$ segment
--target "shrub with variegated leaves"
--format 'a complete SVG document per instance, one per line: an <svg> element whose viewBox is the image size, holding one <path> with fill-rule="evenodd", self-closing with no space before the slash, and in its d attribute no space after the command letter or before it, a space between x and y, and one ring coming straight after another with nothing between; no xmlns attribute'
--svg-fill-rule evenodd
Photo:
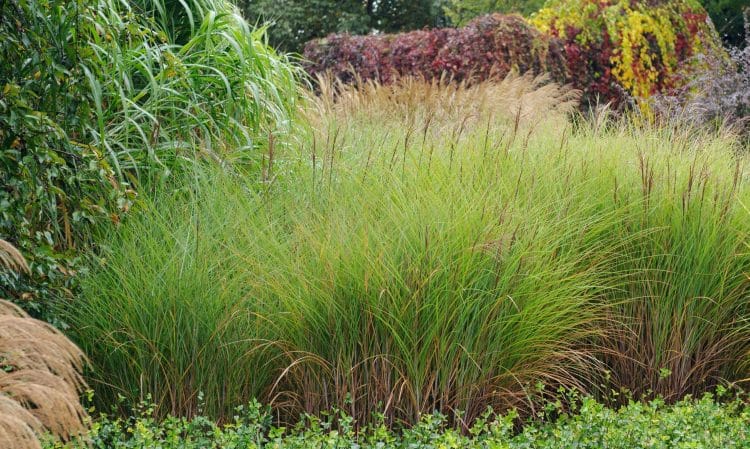
<svg viewBox="0 0 750 449"><path fill-rule="evenodd" d="M720 40L705 11L696 0L653 0L643 1L621 0L549 0L543 9L534 15L530 21L543 33L563 40L570 80L583 91L587 101L611 101L618 104L628 95L643 99L673 86L680 79L676 76L681 66L700 53L722 53Z"/></svg>

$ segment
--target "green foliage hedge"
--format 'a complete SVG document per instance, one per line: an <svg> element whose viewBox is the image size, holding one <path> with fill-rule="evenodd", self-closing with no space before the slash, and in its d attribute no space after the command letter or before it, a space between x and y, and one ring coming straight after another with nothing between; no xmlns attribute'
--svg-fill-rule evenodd
<svg viewBox="0 0 750 449"><path fill-rule="evenodd" d="M527 424L516 432L516 414L497 416L489 411L470 428L450 427L445 416L438 414L425 414L414 427L398 432L377 423L355 432L355 422L343 413L336 412L319 417L304 416L297 425L289 428L272 427L270 410L255 402L237 409L234 420L221 426L203 417L188 419L171 417L163 421L152 419L148 406L142 406L132 417L124 419L102 416L95 420L89 438L64 446L69 449L245 449L326 449L330 448L393 449L435 448L444 449L742 449L750 447L750 406L738 400L721 403L709 394L698 399L688 398L673 405L657 400L647 403L632 402L619 409L609 408L589 398L577 402L572 413L563 411L558 404L551 403L545 408L551 419ZM61 444L48 443L44 449L61 449Z"/></svg>

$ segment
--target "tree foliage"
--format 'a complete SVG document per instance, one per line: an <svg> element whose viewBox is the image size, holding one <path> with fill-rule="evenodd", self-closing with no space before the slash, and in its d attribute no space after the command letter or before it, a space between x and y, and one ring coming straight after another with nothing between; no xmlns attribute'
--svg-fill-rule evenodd
<svg viewBox="0 0 750 449"><path fill-rule="evenodd" d="M742 8L750 8L750 2L747 0L701 0L701 3L707 11L711 18L717 30L726 44L733 46L738 46L743 45L744 41L743 36L743 19Z"/></svg>
<svg viewBox="0 0 750 449"><path fill-rule="evenodd" d="M528 15L540 9L544 4L544 0L446 0L443 8L447 17L452 24L460 26L468 22L475 17L496 12L507 13L519 13L523 15Z"/></svg>
<svg viewBox="0 0 750 449"><path fill-rule="evenodd" d="M290 51L301 52L306 42L333 33L367 34L375 31L392 32L432 27L440 24L441 10L436 0L342 0L239 0L240 5L251 22L270 22L269 35L270 43L279 48Z"/></svg>
<svg viewBox="0 0 750 449"><path fill-rule="evenodd" d="M0 103L0 235L19 247L30 262L31 274L27 275L8 270L0 271L0 297L23 301L26 308L46 317L43 303L66 296L70 289L71 254L81 242L80 229L92 221L117 212L111 209L110 195L117 196L118 185L113 176L113 172L96 147L81 144L94 101L81 67L81 45L78 40L90 24L82 20L88 16L90 10L78 2L55 0L21 1L0 2Z"/></svg>

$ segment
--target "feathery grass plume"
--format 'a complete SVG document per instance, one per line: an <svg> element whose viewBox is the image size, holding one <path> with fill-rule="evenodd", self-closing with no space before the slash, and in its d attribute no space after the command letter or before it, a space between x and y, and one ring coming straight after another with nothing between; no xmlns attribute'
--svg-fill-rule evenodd
<svg viewBox="0 0 750 449"><path fill-rule="evenodd" d="M0 315L23 317L27 316L25 311L24 311L18 306L10 302L6 301L0 301Z"/></svg>
<svg viewBox="0 0 750 449"><path fill-rule="evenodd" d="M38 419L16 401L0 393L0 443L4 448L13 449L41 449L41 445L37 437L44 432L44 427Z"/></svg>
<svg viewBox="0 0 750 449"><path fill-rule="evenodd" d="M567 87L551 83L547 76L520 75L512 73L499 82L455 83L446 78L428 80L412 77L404 77L388 85L383 85L375 81L357 79L355 83L345 83L327 76L319 76L317 84L320 93L309 100L314 105L307 111L306 118L316 126L321 120L334 118L339 121L349 118L376 123L397 123L433 133L445 130L447 126L451 131L458 125L466 129L486 127L488 121L519 121L518 125L554 120L556 125L564 125L566 116L576 108L579 92Z"/></svg>
<svg viewBox="0 0 750 449"><path fill-rule="evenodd" d="M30 273L29 267L25 259L18 249L8 242L0 238L0 267Z"/></svg>
<svg viewBox="0 0 750 449"><path fill-rule="evenodd" d="M86 414L79 402L79 395L86 386L80 373L84 357L82 352L61 333L51 325L31 318L16 306L0 299L0 381L0 445L13 449L41 447L36 438L47 431L64 440L84 431Z"/></svg>

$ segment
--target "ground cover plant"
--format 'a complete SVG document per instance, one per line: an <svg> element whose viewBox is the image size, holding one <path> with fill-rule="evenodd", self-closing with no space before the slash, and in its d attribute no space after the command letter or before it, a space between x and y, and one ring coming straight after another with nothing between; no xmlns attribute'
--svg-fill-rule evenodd
<svg viewBox="0 0 750 449"><path fill-rule="evenodd" d="M260 190L247 187L249 181L209 169L197 171L187 184L169 185L120 228L102 233L112 250L84 283L83 296L67 313L75 337L93 361L93 384L104 404L114 402L119 394L134 402L150 393L158 413L231 419L233 407L255 397L272 406L277 420L290 422L302 412L318 413L336 406L362 423L379 411L386 423L416 423L423 414L461 410L470 424L490 406L500 411L516 409L524 416L538 416L546 397L566 386L597 396L629 388L637 399L658 393L669 401L749 378L748 227L746 158L734 136L632 122L571 125L567 116L576 106L575 92L525 76L469 86L410 80L388 86L366 83L356 87L321 81L320 94L306 113L309 128L283 152L266 154Z"/></svg>
<svg viewBox="0 0 750 449"><path fill-rule="evenodd" d="M609 408L587 397L577 402L575 411L561 414L558 418L530 424L517 431L514 424L515 414L496 416L489 411L466 432L449 424L446 416L437 413L424 415L414 427L400 431L390 429L381 422L355 432L352 418L340 413L332 413L321 417L305 416L292 428L273 427L271 411L255 402L238 409L232 422L220 427L205 418L188 419L171 417L161 423L153 419L147 406L141 408L132 416L126 419L104 416L97 419L87 440L70 443L66 448L118 449L122 448L143 449L158 447L168 449L312 448L362 447L366 449L431 447L446 448L566 449L715 448L746 448L750 442L750 409L739 400L718 399L706 394L699 399L687 398L671 406L659 400L646 403L632 402L619 409ZM550 403L548 409L552 415L560 411L557 405ZM44 447L60 449L62 445L50 443Z"/></svg>

